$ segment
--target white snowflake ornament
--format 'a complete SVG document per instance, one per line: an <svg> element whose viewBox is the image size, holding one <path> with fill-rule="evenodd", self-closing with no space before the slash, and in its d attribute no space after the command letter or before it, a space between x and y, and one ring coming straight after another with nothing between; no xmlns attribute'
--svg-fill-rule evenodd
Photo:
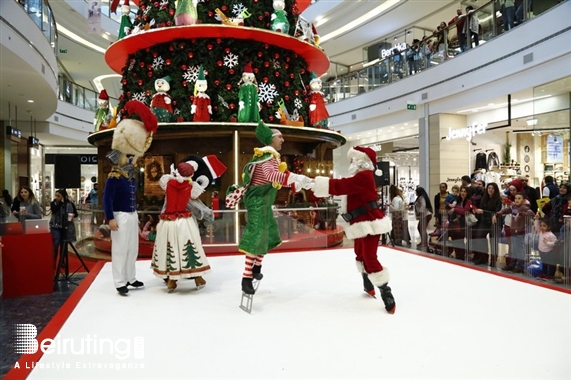
<svg viewBox="0 0 571 380"><path fill-rule="evenodd" d="M267 83L262 83L258 85L259 90L259 94L258 92L260 102L266 102L273 103L274 99L279 96L279 94L276 90L276 89L275 85Z"/></svg>

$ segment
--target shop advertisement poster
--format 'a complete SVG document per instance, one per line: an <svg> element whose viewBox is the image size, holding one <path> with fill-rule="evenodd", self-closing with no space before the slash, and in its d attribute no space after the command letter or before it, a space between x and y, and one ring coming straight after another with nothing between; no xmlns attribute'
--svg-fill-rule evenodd
<svg viewBox="0 0 571 380"><path fill-rule="evenodd" d="M563 162L563 137L559 135L547 135L547 163L559 163Z"/></svg>

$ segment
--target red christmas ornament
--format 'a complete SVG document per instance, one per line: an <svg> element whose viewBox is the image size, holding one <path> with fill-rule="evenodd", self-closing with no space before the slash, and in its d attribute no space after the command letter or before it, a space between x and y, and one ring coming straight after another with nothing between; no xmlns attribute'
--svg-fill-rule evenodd
<svg viewBox="0 0 571 380"><path fill-rule="evenodd" d="M266 28L269 29L270 29L271 26L270 23L266 23Z"/></svg>
<svg viewBox="0 0 571 380"><path fill-rule="evenodd" d="M260 59L263 55L264 54L260 51L259 52L258 50L257 55Z"/></svg>
<svg viewBox="0 0 571 380"><path fill-rule="evenodd" d="M295 78L295 74L294 73L290 73L290 75L289 75L291 79L294 79Z"/></svg>
<svg viewBox="0 0 571 380"><path fill-rule="evenodd" d="M230 75L234 75L235 71L233 68L230 68L228 71Z"/></svg>
<svg viewBox="0 0 571 380"><path fill-rule="evenodd" d="M193 52L190 52L187 54L188 58L192 59L194 56Z"/></svg>
<svg viewBox="0 0 571 380"><path fill-rule="evenodd" d="M172 24L170 20L166 22L167 27L168 26L171 26Z"/></svg>
<svg viewBox="0 0 571 380"><path fill-rule="evenodd" d="M294 91L295 96L299 96L299 91L297 90Z"/></svg>
<svg viewBox="0 0 571 380"><path fill-rule="evenodd" d="M198 39L195 38L191 39L192 44L196 44L197 40Z"/></svg>
<svg viewBox="0 0 571 380"><path fill-rule="evenodd" d="M284 97L285 100L288 101L290 100L289 94L288 96L287 93Z"/></svg>
<svg viewBox="0 0 571 380"><path fill-rule="evenodd" d="M258 15L258 20L261 21L263 21L263 17L261 14L259 17Z"/></svg>
<svg viewBox="0 0 571 380"><path fill-rule="evenodd" d="M207 44L207 48L208 50L212 50L213 49L213 45L211 44Z"/></svg>
<svg viewBox="0 0 571 380"><path fill-rule="evenodd" d="M121 83L124 85L128 84L127 83L127 80L125 79L123 79Z"/></svg>
<svg viewBox="0 0 571 380"><path fill-rule="evenodd" d="M174 16L175 12L174 9L170 9L169 11L169 15L172 16Z"/></svg>
<svg viewBox="0 0 571 380"><path fill-rule="evenodd" d="M264 16L267 17L271 16L270 15L269 12L265 11L267 12L264 12Z"/></svg>
<svg viewBox="0 0 571 380"><path fill-rule="evenodd" d="M286 63L285 62L284 67L287 71L289 69L289 65L290 64Z"/></svg>
<svg viewBox="0 0 571 380"><path fill-rule="evenodd" d="M145 66L145 62L140 62L139 64L141 68L144 68Z"/></svg>
<svg viewBox="0 0 571 380"><path fill-rule="evenodd" d="M274 56L274 57L276 60L279 59L280 56L279 53L275 53Z"/></svg>
<svg viewBox="0 0 571 380"><path fill-rule="evenodd" d="M286 62L288 62L289 63L291 59L289 56L285 58Z"/></svg>
<svg viewBox="0 0 571 380"><path fill-rule="evenodd" d="M228 54L231 52L231 49L227 47L225 49L225 53Z"/></svg>
<svg viewBox="0 0 571 380"><path fill-rule="evenodd" d="M185 81L183 81L182 84L183 87L187 87L187 82Z"/></svg>
<svg viewBox="0 0 571 380"><path fill-rule="evenodd" d="M211 11L208 12L208 17L212 18L214 15L215 14Z"/></svg>
<svg viewBox="0 0 571 380"><path fill-rule="evenodd" d="M154 4L153 4L155 8L158 8L159 6L159 2L154 2Z"/></svg>
<svg viewBox="0 0 571 380"><path fill-rule="evenodd" d="M258 68L254 68L253 71L256 76L259 72L259 69Z"/></svg>
<svg viewBox="0 0 571 380"><path fill-rule="evenodd" d="M262 80L263 80L264 83L268 83L269 79L268 77L264 76Z"/></svg>
<svg viewBox="0 0 571 380"><path fill-rule="evenodd" d="M146 94L147 97L150 97L151 95L151 91L150 90L146 90L145 94Z"/></svg>
<svg viewBox="0 0 571 380"><path fill-rule="evenodd" d="M229 108L232 110L234 110L236 106L234 105L236 104L233 103L229 104Z"/></svg>
<svg viewBox="0 0 571 380"><path fill-rule="evenodd" d="M131 93L129 90L127 93L127 97L131 97ZM124 110L121 111L124 113Z"/></svg>
<svg viewBox="0 0 571 380"><path fill-rule="evenodd" d="M275 74L276 77L280 77L280 75L279 71L276 71Z"/></svg>
<svg viewBox="0 0 571 380"><path fill-rule="evenodd" d="M153 77L153 72L152 71L148 71L148 75L150 79L151 78Z"/></svg>
<svg viewBox="0 0 571 380"><path fill-rule="evenodd" d="M153 66L150 64L147 65L147 70L150 71L154 70L153 69Z"/></svg>
<svg viewBox="0 0 571 380"><path fill-rule="evenodd" d="M305 74L306 71L303 67L302 69L301 67L300 72L302 75Z"/></svg>
<svg viewBox="0 0 571 380"><path fill-rule="evenodd" d="M285 87L289 87L290 85L289 81L285 81L284 85Z"/></svg>
<svg viewBox="0 0 571 380"><path fill-rule="evenodd" d="M269 116L269 121L272 122L274 121L274 116L272 115Z"/></svg>
<svg viewBox="0 0 571 380"><path fill-rule="evenodd" d="M226 90L230 91L232 88L232 84L228 84L230 83L226 84L225 89L226 87Z"/></svg>
<svg viewBox="0 0 571 380"><path fill-rule="evenodd" d="M216 114L218 111L218 106L214 106L213 109L213 110Z"/></svg>
<svg viewBox="0 0 571 380"><path fill-rule="evenodd" d="M179 43L179 49L181 49L181 50L185 48L185 44L181 43L180 45Z"/></svg>
<svg viewBox="0 0 571 380"><path fill-rule="evenodd" d="M217 63L217 64L220 68L221 66L222 68L223 62L222 60L218 60Z"/></svg>
<svg viewBox="0 0 571 380"><path fill-rule="evenodd" d="M170 59L166 59L165 62L166 65L169 66L171 65L171 60Z"/></svg>
<svg viewBox="0 0 571 380"><path fill-rule="evenodd" d="M135 72L133 72L132 75L133 78L136 78L137 77L137 73Z"/></svg>
<svg viewBox="0 0 571 380"><path fill-rule="evenodd" d="M216 39L217 44L219 44L223 41L219 38Z"/></svg>
<svg viewBox="0 0 571 380"><path fill-rule="evenodd" d="M169 51L172 52L175 50L174 46L170 45L169 47Z"/></svg>
<svg viewBox="0 0 571 380"><path fill-rule="evenodd" d="M298 59L297 58L300 56L296 53L294 53L294 58Z"/></svg>
<svg viewBox="0 0 571 380"><path fill-rule="evenodd" d="M177 105L177 101L175 100L174 99L172 103L174 107L175 106Z"/></svg>
<svg viewBox="0 0 571 380"><path fill-rule="evenodd" d="M154 58L158 57L158 53L156 52L154 52L153 55Z"/></svg>
<svg viewBox="0 0 571 380"><path fill-rule="evenodd" d="M181 67L182 70L185 71L187 70L187 67L184 63Z"/></svg>
<svg viewBox="0 0 571 380"><path fill-rule="evenodd" d="M220 85L220 81L218 79L214 81L215 86L219 86Z"/></svg>
<svg viewBox="0 0 571 380"><path fill-rule="evenodd" d="M264 67L267 68L271 65L270 64L268 61L264 61Z"/></svg>
<svg viewBox="0 0 571 380"><path fill-rule="evenodd" d="M221 8L222 11L225 12L229 9L228 8L226 5L223 5Z"/></svg>
<svg viewBox="0 0 571 380"><path fill-rule="evenodd" d="M264 44L264 48L267 50L269 48L269 44L265 43L267 44Z"/></svg>

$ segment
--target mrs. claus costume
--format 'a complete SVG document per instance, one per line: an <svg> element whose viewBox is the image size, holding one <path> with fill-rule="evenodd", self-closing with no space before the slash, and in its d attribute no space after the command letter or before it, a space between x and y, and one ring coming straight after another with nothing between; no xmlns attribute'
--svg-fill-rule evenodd
<svg viewBox="0 0 571 380"><path fill-rule="evenodd" d="M347 178L333 179L326 177L315 177L314 196L321 197L326 197L330 195L347 195L347 210L341 210L343 219L350 223L344 226L347 238L354 240L354 249L356 256L356 265L363 278L365 291L371 295L375 294L374 286L378 286L387 311L392 314L397 308L388 283L390 276L387 268L382 266L377 257L377 249L381 234L391 232L391 222L385 215L377 203L378 196L374 179L374 175L381 175L380 171L376 170L376 153L370 148L357 146L349 149L347 156L350 161L349 171L352 176Z"/></svg>

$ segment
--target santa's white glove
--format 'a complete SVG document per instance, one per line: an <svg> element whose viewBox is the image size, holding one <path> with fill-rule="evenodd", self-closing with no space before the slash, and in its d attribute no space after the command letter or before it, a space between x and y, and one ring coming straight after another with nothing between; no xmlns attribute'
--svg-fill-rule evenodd
<svg viewBox="0 0 571 380"><path fill-rule="evenodd" d="M239 101L239 110L245 109L244 108L244 103L243 101Z"/></svg>
<svg viewBox="0 0 571 380"><path fill-rule="evenodd" d="M195 114L196 112L197 107L196 105L192 105L191 108L191 114Z"/></svg>
<svg viewBox="0 0 571 380"><path fill-rule="evenodd" d="M287 186L289 186L294 192L294 193L298 192L303 188L308 188L308 187L311 183L311 178L298 174L290 173L287 180Z"/></svg>
<svg viewBox="0 0 571 380"><path fill-rule="evenodd" d="M309 109L311 111L315 111L317 107L316 108L316 104L310 104Z"/></svg>

